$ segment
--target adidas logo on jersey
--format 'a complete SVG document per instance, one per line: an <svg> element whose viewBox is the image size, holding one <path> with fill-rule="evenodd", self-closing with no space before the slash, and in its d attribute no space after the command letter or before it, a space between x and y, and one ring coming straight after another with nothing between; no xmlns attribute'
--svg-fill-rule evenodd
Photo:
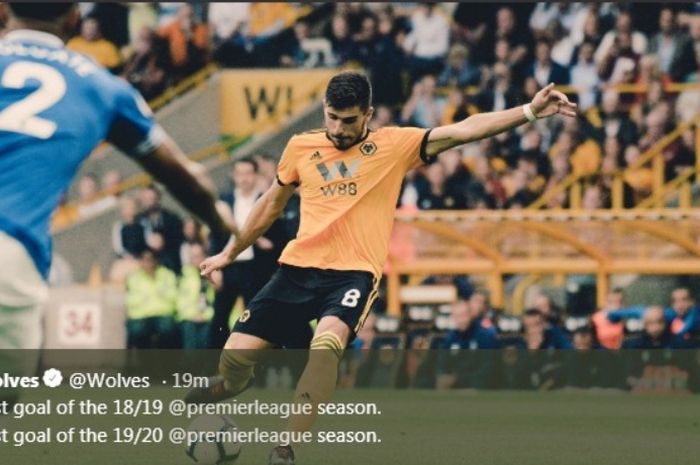
<svg viewBox="0 0 700 465"><path fill-rule="evenodd" d="M319 151L316 151L311 155L310 160L310 161L319 160L322 158Z"/></svg>

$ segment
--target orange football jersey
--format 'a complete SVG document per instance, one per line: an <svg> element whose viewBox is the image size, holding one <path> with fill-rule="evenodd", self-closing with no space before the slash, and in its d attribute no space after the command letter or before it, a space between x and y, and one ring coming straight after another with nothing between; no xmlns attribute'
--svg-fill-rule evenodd
<svg viewBox="0 0 700 465"><path fill-rule="evenodd" d="M278 179L281 184L299 183L301 206L300 224L297 237L288 244L282 253L279 262L296 266L338 270L364 270L380 276L388 251L388 244L401 185L407 171L421 164L429 129L389 127L370 132L364 140L345 150L338 150L326 136L325 130L313 131L291 137L278 165Z"/></svg>

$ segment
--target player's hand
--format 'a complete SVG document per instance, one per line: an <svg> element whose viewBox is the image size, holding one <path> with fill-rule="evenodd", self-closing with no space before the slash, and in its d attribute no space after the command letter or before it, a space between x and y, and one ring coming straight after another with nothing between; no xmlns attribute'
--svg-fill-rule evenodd
<svg viewBox="0 0 700 465"><path fill-rule="evenodd" d="M215 270L210 274L208 279L212 284L215 290L218 291L222 289L223 285L223 274L221 270Z"/></svg>
<svg viewBox="0 0 700 465"><path fill-rule="evenodd" d="M202 276L209 280L212 284L216 285L216 278L211 276L213 273L224 268L234 261L229 256L223 252L216 255L209 257L202 262L199 267L201 276Z"/></svg>
<svg viewBox="0 0 700 465"><path fill-rule="evenodd" d="M543 118L558 114L574 118L577 114L577 105L569 101L564 93L554 90L554 84L550 83L536 94L531 103L531 109L538 118Z"/></svg>

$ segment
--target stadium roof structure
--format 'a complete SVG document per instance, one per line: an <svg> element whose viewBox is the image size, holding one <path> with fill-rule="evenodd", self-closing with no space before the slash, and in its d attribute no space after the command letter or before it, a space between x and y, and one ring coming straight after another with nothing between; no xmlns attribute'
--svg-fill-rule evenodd
<svg viewBox="0 0 700 465"><path fill-rule="evenodd" d="M400 314L400 275L436 275L473 274L488 275L493 306L502 308L504 301L503 274L596 274L598 305L602 304L607 293L610 275L621 273L656 275L700 274L700 209L661 209L657 210L611 210L579 211L567 210L448 211L423 211L411 213L398 213L390 245L388 265L388 310L390 314Z"/></svg>

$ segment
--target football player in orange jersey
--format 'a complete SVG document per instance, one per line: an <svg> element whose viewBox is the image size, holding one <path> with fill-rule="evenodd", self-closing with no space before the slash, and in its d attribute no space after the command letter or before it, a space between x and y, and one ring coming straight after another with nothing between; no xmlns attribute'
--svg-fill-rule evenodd
<svg viewBox="0 0 700 465"><path fill-rule="evenodd" d="M236 395L249 385L256 360L256 350L274 347L311 348L307 364L297 386L295 401L317 405L329 400L335 388L338 364L346 347L360 329L377 294L377 285L386 256L395 209L402 181L407 171L423 163L431 163L441 151L503 132L525 123L559 114L572 117L576 116L576 106L550 84L538 92L529 104L502 111L474 115L458 123L431 129L389 127L371 131L368 124L373 114L370 83L365 75L355 72L343 72L330 79L324 101L324 129L300 134L291 138L280 159L276 183L258 200L236 240L232 239L222 252L205 260L200 266L203 277L229 265L240 252L255 242L280 214L296 188L300 188L301 220L297 237L288 244L279 260L281 267L252 301L236 323L222 353L219 368L221 376L213 379L209 387L190 391L186 399L190 402L217 402ZM270 464L294 464L294 454L289 443L274 448L270 456ZM290 416L288 429L292 432L309 430L316 415ZM309 323L319 320L312 335Z"/></svg>

